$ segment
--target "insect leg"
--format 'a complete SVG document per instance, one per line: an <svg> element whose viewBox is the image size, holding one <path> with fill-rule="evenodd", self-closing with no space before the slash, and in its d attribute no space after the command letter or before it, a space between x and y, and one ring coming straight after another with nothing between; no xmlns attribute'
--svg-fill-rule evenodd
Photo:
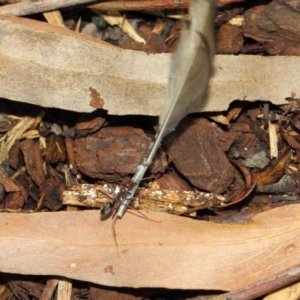
<svg viewBox="0 0 300 300"><path fill-rule="evenodd" d="M118 218L118 217L116 214L113 218L111 227L112 231L112 233L114 240L117 250L118 255L119 257L118 249L117 238L116 236L115 225Z"/></svg>

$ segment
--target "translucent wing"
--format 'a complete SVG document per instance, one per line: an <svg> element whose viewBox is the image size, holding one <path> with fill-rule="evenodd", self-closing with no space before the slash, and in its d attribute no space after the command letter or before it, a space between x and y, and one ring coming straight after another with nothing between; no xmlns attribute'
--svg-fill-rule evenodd
<svg viewBox="0 0 300 300"><path fill-rule="evenodd" d="M185 22L182 29L178 46L172 57L169 78L167 94L166 98L163 104L159 120L160 129L162 137L174 130L180 121L189 113L197 111L202 101L207 88L208 80L212 72L212 62L214 55L214 29L213 25L215 13L215 1L203 0L192 0L190 8L190 20Z"/></svg>
<svg viewBox="0 0 300 300"><path fill-rule="evenodd" d="M121 218L125 212L135 193L137 188L145 173L148 167L152 162L163 137L171 131L175 129L178 124L188 113L196 111L202 101L207 88L208 80L212 72L212 62L214 55L214 28L213 24L215 14L216 0L192 0L190 7L190 20L185 22L181 32L179 43L175 52L172 56L167 93L161 112L159 119L159 123L160 127L154 143L147 158L139 165L135 174L131 180L137 184L128 192L127 198L123 199L117 213L117 217Z"/></svg>

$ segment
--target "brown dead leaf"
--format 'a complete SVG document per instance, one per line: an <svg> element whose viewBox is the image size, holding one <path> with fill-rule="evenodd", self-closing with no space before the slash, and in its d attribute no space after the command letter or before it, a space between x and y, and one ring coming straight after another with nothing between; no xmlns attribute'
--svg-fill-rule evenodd
<svg viewBox="0 0 300 300"><path fill-rule="evenodd" d="M263 186L265 185L274 183L278 181L282 176L284 172L284 168L287 163L291 158L291 152L287 151L282 157L275 167L266 170L261 172L257 173L257 186Z"/></svg>
<svg viewBox="0 0 300 300"><path fill-rule="evenodd" d="M284 139L291 148L296 150L300 150L300 142L296 139L298 138L293 137L291 133L290 135L289 132L284 131L286 130L281 129L281 134Z"/></svg>

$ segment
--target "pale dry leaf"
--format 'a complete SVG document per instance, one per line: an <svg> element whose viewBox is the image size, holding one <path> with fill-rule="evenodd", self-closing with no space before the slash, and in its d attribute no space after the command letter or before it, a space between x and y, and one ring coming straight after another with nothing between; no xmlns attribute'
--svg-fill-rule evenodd
<svg viewBox="0 0 300 300"><path fill-rule="evenodd" d="M80 16L76 23L75 30L75 32L79 32L80 30L80 28L82 20L81 16Z"/></svg>
<svg viewBox="0 0 300 300"><path fill-rule="evenodd" d="M300 204L295 204L269 210L255 216L249 224L218 224L159 213L144 214L149 218L161 222L154 222L129 214L115 224L119 251L117 252L111 232L111 222L99 222L99 211L72 211L30 214L16 214L2 213L0 220L0 259L2 272L34 275L61 276L108 286L145 287L155 287L177 289L236 290L252 284L261 279L273 276L299 263L298 250L300 246Z"/></svg>
<svg viewBox="0 0 300 300"><path fill-rule="evenodd" d="M35 123L36 119L36 118L40 119L45 113L45 112L46 111L42 110L37 117L32 117L28 116L27 116L23 118L9 131L3 136L1 137L0 142L0 162L2 162L8 157L9 151L13 145L14 145L16 140L20 139L24 133L25 132Z"/></svg>
<svg viewBox="0 0 300 300"><path fill-rule="evenodd" d="M227 117L221 114L214 116L210 116L210 120L211 119L216 122L227 126L229 125L230 121Z"/></svg>
<svg viewBox="0 0 300 300"><path fill-rule="evenodd" d="M96 108L91 105L91 96L90 87L98 91L104 101L103 108L115 115L138 114L158 116L165 96L171 56L166 53L151 55L142 52L119 49L101 41L57 26L24 18L0 16L0 60L1 64L0 75L0 97L47 107L54 107L81 112L91 112ZM300 87L298 83L300 79L300 57L272 57L241 55L237 56L225 55L217 55L215 59L214 74L209 83L209 89L203 102L199 102L195 108L198 111L225 111L234 99L245 99L251 101L267 99L276 104L286 104L285 97L290 97L291 93L300 94ZM288 69L288 74L281 71Z"/></svg>
<svg viewBox="0 0 300 300"><path fill-rule="evenodd" d="M54 25L59 26L64 28L65 27L63 19L60 11L56 10L54 11L52 11L43 13L44 16L48 23Z"/></svg>
<svg viewBox="0 0 300 300"><path fill-rule="evenodd" d="M59 299L66 300L71 299L72 293L72 282L70 279L64 278L60 278L59 282L58 280L57 291L57 299Z"/></svg>
<svg viewBox="0 0 300 300"><path fill-rule="evenodd" d="M278 141L277 132L277 128L276 124L272 123L269 119L268 125L269 129L269 133L270 149L270 157L273 158L278 159Z"/></svg>
<svg viewBox="0 0 300 300"><path fill-rule="evenodd" d="M234 26L241 27L243 26L245 20L244 16L239 15L237 16L236 16L228 21L228 23Z"/></svg>
<svg viewBox="0 0 300 300"><path fill-rule="evenodd" d="M40 138L40 134L38 130L30 130L25 132L21 135L20 139L25 139L23 138L31 139Z"/></svg>
<svg viewBox="0 0 300 300"><path fill-rule="evenodd" d="M162 33L165 28L167 23L165 22L159 22L155 24L153 30L152 28L152 33L155 33L159 35Z"/></svg>

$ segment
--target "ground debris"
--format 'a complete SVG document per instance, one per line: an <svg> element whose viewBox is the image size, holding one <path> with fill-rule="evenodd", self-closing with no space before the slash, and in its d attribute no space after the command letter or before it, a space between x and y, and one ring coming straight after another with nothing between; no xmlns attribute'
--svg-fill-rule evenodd
<svg viewBox="0 0 300 300"><path fill-rule="evenodd" d="M119 183L131 176L151 145L157 129L155 118L136 114L157 115L165 90L168 60L155 59L172 52L177 44L181 19L187 17L185 12L154 14L118 13L120 27L115 27L103 22L103 10L95 15L97 7L141 8L150 3L146 1L117 3L113 1L94 4L89 8L59 12L63 27L67 25L115 45L103 46L102 42L80 34L68 35L50 27L36 26L36 21L1 17L3 35L12 39L3 41L3 81L3 91L11 91L10 98L22 101L40 100L41 105L53 98L59 102L45 105L49 107L61 105L66 109L88 111L98 108L91 113L74 113L64 110L39 108L21 103L0 100L0 210L4 212L40 212L36 214L3 214L1 230L4 271L42 274L48 277L26 279L2 273L1 298L48 299L55 297L57 286L64 286L74 300L107 298L140 299L156 294L165 295L167 291L105 288L101 285L121 285L144 286L151 284L177 289L178 283L171 280L175 273L185 288L234 289L245 284L244 278L261 279L266 273L273 275L275 269L295 265L297 256L292 254L299 244L298 224L299 205L288 205L300 202L300 102L298 98L296 74L290 66L297 66L298 59L294 57L265 57L264 54L299 55L299 10L296 3L286 0L276 0L256 6L237 0L222 0L216 18L217 52L229 54L261 54L254 56L216 57L215 73L219 75L212 82L208 95L219 89L220 82L226 81L226 89L233 83L235 99L269 99L255 102L234 101L225 112L195 114L188 117L165 141L132 203L134 215L142 210L141 219L127 213L115 229L121 246L121 255L133 256L122 263L117 259L110 232L110 224L99 221L99 208L114 197ZM229 102L227 92L215 96L221 105L212 104L210 111L226 110ZM145 42L134 41L121 28L126 21ZM56 277L52 278L49 274L97 282L102 286ZM36 48L33 43L33 32L45 41ZM68 56L56 56L52 62L53 52L65 49ZM43 65L35 61L35 57L47 49L43 58ZM149 265L158 270L152 282L149 269ZM137 76L136 69L143 74L156 74L152 78ZM15 42L21 43L20 34L26 36L25 42L18 48ZM196 272L197 284L190 280L191 272ZM33 53L32 59L23 59L23 53ZM219 271L220 267L228 273L226 281ZM22 56L8 56L19 48ZM56 78L45 83L34 78ZM148 54L119 49L115 47L144 51ZM119 53L137 53L124 59ZM182 218L157 212L190 216ZM257 72L256 62L266 66ZM18 70L11 77L6 75L12 70ZM275 101L288 104L281 106L274 105ZM102 86L95 86L90 83L103 82ZM188 276L183 274L189 262ZM88 110L79 104L86 101ZM224 223L245 224L240 227ZM154 249L153 256L149 256L149 248ZM158 259L156 267L152 264L157 255ZM173 253L168 267L164 265ZM122 118L116 114L132 114ZM49 47L56 38L61 40ZM66 78L67 88L61 85ZM115 101L108 98L115 93ZM136 65L137 56L142 63ZM186 259L177 261L179 255ZM114 52L114 59L107 59ZM285 78L286 69L291 70ZM75 207L79 212L70 212ZM48 214L41 212L58 211ZM174 267L174 271L164 277Z"/></svg>
<svg viewBox="0 0 300 300"><path fill-rule="evenodd" d="M169 138L166 142L169 148L167 151L169 158L174 164L179 172L185 176L193 185L202 190L210 192L221 193L225 191L233 181L234 175L234 170L232 166L229 162L226 156L220 147L214 129L206 119L202 118L195 119L187 118L179 124L177 130Z"/></svg>
<svg viewBox="0 0 300 300"><path fill-rule="evenodd" d="M245 25L243 30L246 37L251 38L263 44L265 53L266 52L273 55L293 55L300 56L299 48L300 36L299 34L300 26L298 21L299 17L299 9L297 5L290 1L280 0L275 0L266 5L262 5L252 8L245 12Z"/></svg>
<svg viewBox="0 0 300 300"><path fill-rule="evenodd" d="M168 190L157 190L144 188L140 188L137 192L136 196L133 202L133 208L149 211L166 212L174 214L183 214L192 208L203 209L221 205L226 199L225 197L219 194L201 192ZM103 185L93 185L84 184L80 185L74 186L63 192L62 196L63 204L66 205L73 205L99 208L104 204L102 203L110 202L114 196L114 186L105 184Z"/></svg>

